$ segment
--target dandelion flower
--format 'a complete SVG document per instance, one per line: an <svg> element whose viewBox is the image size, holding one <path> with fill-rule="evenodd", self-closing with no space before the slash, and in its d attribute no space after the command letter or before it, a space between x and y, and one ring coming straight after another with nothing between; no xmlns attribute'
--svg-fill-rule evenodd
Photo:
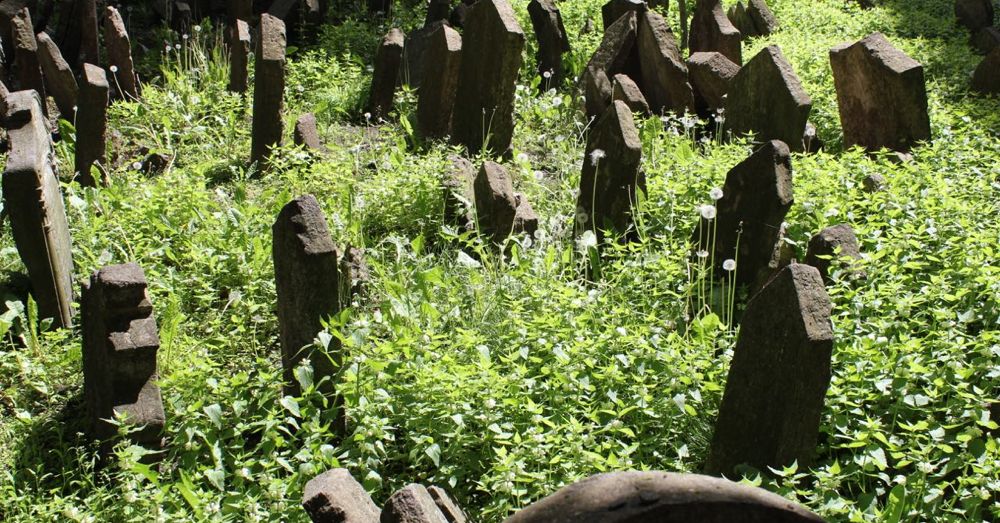
<svg viewBox="0 0 1000 523"><path fill-rule="evenodd" d="M552 72L550 71L546 71L543 73L543 77L546 79L550 79L552 76Z"/></svg>
<svg viewBox="0 0 1000 523"><path fill-rule="evenodd" d="M605 158L606 154L604 150L600 149L594 149L590 154L591 165L596 167L601 159Z"/></svg>
<svg viewBox="0 0 1000 523"><path fill-rule="evenodd" d="M731 272L735 270L736 268L736 261L732 259L726 259L723 263L722 267L726 271Z"/></svg>
<svg viewBox="0 0 1000 523"><path fill-rule="evenodd" d="M588 214L582 207L578 207L575 217L577 224L582 225L586 224L589 218Z"/></svg>
<svg viewBox="0 0 1000 523"><path fill-rule="evenodd" d="M183 34L182 37L183 40L187 40L189 39L189 35L187 34Z"/></svg>
<svg viewBox="0 0 1000 523"><path fill-rule="evenodd" d="M586 252L591 248L596 247L597 243L597 238L594 232L588 229L578 238L577 243L578 250L582 252Z"/></svg>
<svg viewBox="0 0 1000 523"><path fill-rule="evenodd" d="M715 219L717 215L717 210L715 206L706 204L701 206L699 212L703 219L710 220Z"/></svg>
<svg viewBox="0 0 1000 523"><path fill-rule="evenodd" d="M713 201L717 201L721 199L722 198L724 194L722 189L717 187L712 189L711 189L709 193L710 196Z"/></svg>
<svg viewBox="0 0 1000 523"><path fill-rule="evenodd" d="M202 28L201 27L200 25L194 25L193 28L194 32L198 33L199 32L200 32Z"/></svg>
<svg viewBox="0 0 1000 523"><path fill-rule="evenodd" d="M696 255L698 256L696 257L703 259L708 258L709 254L707 250L702 249L702 250L697 251Z"/></svg>
<svg viewBox="0 0 1000 523"><path fill-rule="evenodd" d="M137 171L141 169L142 167L142 163L137 161L132 164L132 168Z"/></svg>
<svg viewBox="0 0 1000 523"><path fill-rule="evenodd" d="M370 112L365 112L364 115L365 120L367 121L371 120L371 116L372 116Z"/></svg>
<svg viewBox="0 0 1000 523"><path fill-rule="evenodd" d="M109 68L112 73L117 73L118 69L118 67L114 65L111 65L110 68Z"/></svg>

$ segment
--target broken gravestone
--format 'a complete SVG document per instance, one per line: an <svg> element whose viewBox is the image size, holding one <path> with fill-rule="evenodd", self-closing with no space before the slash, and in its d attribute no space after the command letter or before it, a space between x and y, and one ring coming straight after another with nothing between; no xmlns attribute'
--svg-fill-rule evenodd
<svg viewBox="0 0 1000 523"><path fill-rule="evenodd" d="M654 471L626 471L599 474L570 485L514 514L505 523L635 523L640 522L679 523L683 522L714 523L823 523L823 519L802 507L766 490L708 476Z"/></svg>
<svg viewBox="0 0 1000 523"><path fill-rule="evenodd" d="M516 82L522 62L522 53L525 43L525 37L514 12L507 0L480 0L470 8L465 24L463 43L463 56L467 58L461 61L458 89L453 116L453 141L466 147L471 155L487 150L496 155L504 155L510 150L515 124L513 114Z"/></svg>
<svg viewBox="0 0 1000 523"><path fill-rule="evenodd" d="M923 69L921 65L897 49L880 33L875 33L854 44L844 44L830 50L830 57L846 149L857 144L868 151L876 151L882 148L906 153L919 141L927 141L931 139L927 97Z"/></svg>
<svg viewBox="0 0 1000 523"><path fill-rule="evenodd" d="M642 72L638 57L634 50L638 36L638 22L634 12L628 11L605 31L601 42L586 66L582 79L583 88L585 95L585 107L588 120L598 119L611 103L613 85L610 80L617 74L624 74L634 80L642 77Z"/></svg>
<svg viewBox="0 0 1000 523"><path fill-rule="evenodd" d="M393 106L394 95L399 77L404 47L405 35L399 28L392 28L384 37L379 47L376 55L372 80L366 110L374 122L386 118Z"/></svg>
<svg viewBox="0 0 1000 523"><path fill-rule="evenodd" d="M800 152L804 150L803 138L812 104L811 98L804 90L798 78L778 46L772 45L763 49L742 68L733 79L727 95L723 131L737 135L753 135L757 141L780 140L786 143L792 151Z"/></svg>
<svg viewBox="0 0 1000 523"><path fill-rule="evenodd" d="M698 0L692 17L689 35L689 46L690 52L720 52L736 64L742 64L742 35L729 20L720 0Z"/></svg>
<svg viewBox="0 0 1000 523"><path fill-rule="evenodd" d="M766 472L767 467L780 469L797 461L799 467L806 467L812 462L816 447L825 394L830 383L833 340L831 321L832 306L818 269L804 264L793 264L784 268L750 300L744 313L729 372L706 468L709 474L732 474L738 465L746 464Z"/></svg>
<svg viewBox="0 0 1000 523"><path fill-rule="evenodd" d="M540 85L540 89L544 91L553 86L558 86L562 84L565 74L562 55L571 51L570 44L562 19L560 11L553 0L532 0L527 7L537 42L536 60L538 65L538 74L544 78Z"/></svg>
<svg viewBox="0 0 1000 523"><path fill-rule="evenodd" d="M78 85L74 73L60 52L58 47L48 34L40 31L36 36L38 47L38 56L44 75L44 80L47 91L54 99L63 119L73 122L77 105Z"/></svg>
<svg viewBox="0 0 1000 523"><path fill-rule="evenodd" d="M777 20L767 5L765 0L749 0L745 7L742 1L738 1L728 12L728 17L734 26L739 30L743 37L754 37L767 36L779 29Z"/></svg>
<svg viewBox="0 0 1000 523"><path fill-rule="evenodd" d="M364 488L352 476L348 470L340 468L328 471L313 478L305 484L303 506L313 523L379 523L380 511Z"/></svg>
<svg viewBox="0 0 1000 523"><path fill-rule="evenodd" d="M323 147L320 141L315 115L312 113L306 113L299 116L295 124L293 134L293 143L297 145L303 146L307 149L317 152L323 151Z"/></svg>
<svg viewBox="0 0 1000 523"><path fill-rule="evenodd" d="M41 110L41 101L35 91L18 91L6 96L7 110L4 119L9 138L10 147L2 179L2 189L5 211L10 221L13 237L19 255L27 270L32 286L32 291L41 318L52 318L55 327L72 327L73 269L70 234L60 187L53 165L53 151L47 122Z"/></svg>
<svg viewBox="0 0 1000 523"><path fill-rule="evenodd" d="M637 40L637 51L640 63L642 92L645 96L652 111L658 114L669 111L682 115L687 112L694 112L695 107L692 88L688 80L688 70L674 37L665 18L654 11L650 10L638 15Z"/></svg>
<svg viewBox="0 0 1000 523"><path fill-rule="evenodd" d="M645 115L650 115L650 108L648 103L642 92L632 79L623 74L618 74L613 78L612 97L612 101L619 100L625 103L633 113L639 113Z"/></svg>
<svg viewBox="0 0 1000 523"><path fill-rule="evenodd" d="M237 19L230 27L229 49L230 63L230 76L228 88L231 92L244 93L248 87L248 65L251 48L251 38L249 25L245 20Z"/></svg>
<svg viewBox="0 0 1000 523"><path fill-rule="evenodd" d="M496 244L500 244L509 236L522 233L533 235L538 225L538 219L527 200L522 195L515 193L510 175L503 166L491 161L485 161L482 166L473 184L477 221L480 233L489 238Z"/></svg>
<svg viewBox="0 0 1000 523"><path fill-rule="evenodd" d="M13 91L32 90L37 92L42 102L43 115L47 113L46 100L47 96L38 54L38 47L28 7L24 7L18 11L11 20L11 30L14 41L13 80Z"/></svg>
<svg viewBox="0 0 1000 523"><path fill-rule="evenodd" d="M449 135L451 131L452 118L458 84L458 78L462 55L462 39L458 32L446 25L440 24L431 34L424 55L426 62L424 66L425 75L418 96L417 121L420 134L425 138L442 138Z"/></svg>
<svg viewBox="0 0 1000 523"><path fill-rule="evenodd" d="M733 79L741 68L719 52L698 52L691 55L687 62L689 77L695 96L695 104L698 115L704 118L712 116L725 106L726 97Z"/></svg>
<svg viewBox="0 0 1000 523"><path fill-rule="evenodd" d="M257 163L261 170L266 169L267 159L273 147L280 145L283 131L282 115L285 80L285 56L286 38L284 21L265 13L261 15L255 50L255 65L251 155L251 163Z"/></svg>
<svg viewBox="0 0 1000 523"><path fill-rule="evenodd" d="M129 436L136 443L154 448L160 448L165 415L157 380L157 353L160 344L157 326L143 269L135 263L109 266L95 272L83 286L81 301L83 344L84 395L87 408L88 431L91 436L107 443L119 432L113 420L123 416L129 426L140 427Z"/></svg>
<svg viewBox="0 0 1000 523"><path fill-rule="evenodd" d="M464 512L444 489L436 486L427 487L428 492L449 523L467 523L468 519Z"/></svg>
<svg viewBox="0 0 1000 523"><path fill-rule="evenodd" d="M104 29L105 43L111 76L114 80L119 95L124 98L134 100L139 99L140 89L136 73L134 68L130 42L123 19L117 9L108 5L105 12Z"/></svg>
<svg viewBox="0 0 1000 523"><path fill-rule="evenodd" d="M437 506L434 500L426 488L418 484L410 484L392 495L387 501L381 514L380 523L449 523L444 515Z"/></svg>
<svg viewBox="0 0 1000 523"><path fill-rule="evenodd" d="M972 82L972 89L982 94L1000 94L1000 45L991 51L982 61L977 67L974 72Z"/></svg>
<svg viewBox="0 0 1000 523"><path fill-rule="evenodd" d="M76 124L75 179L83 186L94 187L100 182L106 185L106 148L107 110L110 94L110 87L104 69L89 63L83 66L79 95ZM94 174L95 169L99 174Z"/></svg>
<svg viewBox="0 0 1000 523"><path fill-rule="evenodd" d="M648 6L646 2L642 0L610 0L603 5L601 11L603 27L606 30L624 15L634 11L639 18L643 13L648 12Z"/></svg>
<svg viewBox="0 0 1000 523"><path fill-rule="evenodd" d="M830 275L831 267L838 266L846 268L850 278L865 278L865 272L861 269L855 268L851 265L861 259L859 243L854 231L848 224L838 224L824 229L811 238L804 263L818 269L825 283L829 284L831 280Z"/></svg>

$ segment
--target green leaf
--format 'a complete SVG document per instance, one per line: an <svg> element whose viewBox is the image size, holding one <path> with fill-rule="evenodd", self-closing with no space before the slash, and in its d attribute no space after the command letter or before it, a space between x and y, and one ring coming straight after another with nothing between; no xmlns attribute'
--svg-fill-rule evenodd
<svg viewBox="0 0 1000 523"><path fill-rule="evenodd" d="M439 445L435 443L431 445L425 449L425 454L432 460L436 467L440 467L440 460L441 450Z"/></svg>

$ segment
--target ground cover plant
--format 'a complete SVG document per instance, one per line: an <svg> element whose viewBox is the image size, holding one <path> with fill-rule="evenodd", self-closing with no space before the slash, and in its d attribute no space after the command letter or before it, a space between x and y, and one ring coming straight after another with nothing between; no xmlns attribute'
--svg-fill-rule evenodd
<svg viewBox="0 0 1000 523"><path fill-rule="evenodd" d="M0 330L0 520L18 521L308 521L299 505L306 480L333 466L348 467L379 503L407 482L443 485L481 521L495 521L566 484L598 472L635 468L695 472L704 464L737 330L732 319L741 300L708 288L687 248L699 207L752 147L700 137L690 116L638 119L648 186L639 217L639 242L607 250L596 282L583 278L592 245L573 236L585 127L579 94L569 86L537 95L531 36L518 89L513 155L506 163L542 220L535 239L514 239L505 257L444 222L442 180L455 148L418 140L413 131L416 95L403 92L390 123L365 120L363 109L374 48L389 26L417 27L424 8L406 5L387 21L359 15L323 29L317 46L291 50L286 94L286 130L301 112L315 112L327 154L283 147L265 176L248 167L250 101L226 90L227 68L219 32L206 23L185 36L163 32L162 46L139 57L145 83L141 102L119 102L110 107L114 167L109 188L63 187L73 237L77 281L106 264L138 261L146 272L161 331L160 380L167 417L165 447L155 466L145 464L142 448L123 445L105 467L81 432L82 374L78 331L48 330L25 295L21 264L7 228L0 237L4 291ZM811 118L827 148L816 155L793 155L795 202L787 220L790 240L802 257L810 235L831 224L848 223L858 232L867 279L857 284L837 272L829 291L834 304L833 382L827 395L815 465L745 473L745 480L798 501L831 521L975 521L1000 519L1000 441L990 403L1000 400L1000 100L969 94L970 73L979 61L954 19L952 1L888 0L867 11L845 0L771 0L781 31L743 44L747 58L768 44L779 44L814 102ZM307 365L297 370L302 396L282 396L270 228L281 206L304 192L318 197L337 242L365 247L372 275L366 295L334 319L316 343L340 339L347 353L338 388L344 399L350 436L339 442L321 413L328 407ZM828 49L878 30L925 67L933 138L904 163L843 148ZM578 34L589 17L599 22L600 0L577 0L559 4L573 43L571 72L578 74L600 39L599 32ZM143 147L172 159L163 174L147 175L140 171ZM63 140L55 146L64 174L73 159L73 125L63 122ZM861 181L872 173L885 177L887 190L869 195ZM528 33L527 1L511 2Z"/></svg>

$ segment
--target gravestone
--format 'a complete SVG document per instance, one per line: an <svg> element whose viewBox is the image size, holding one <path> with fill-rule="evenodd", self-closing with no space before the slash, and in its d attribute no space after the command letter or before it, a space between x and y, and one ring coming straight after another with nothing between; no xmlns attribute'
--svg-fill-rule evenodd
<svg viewBox="0 0 1000 523"><path fill-rule="evenodd" d="M603 27L606 30L614 23L627 13L634 11L639 18L644 13L648 11L648 6L646 2L641 0L610 0L603 5L601 11Z"/></svg>
<svg viewBox="0 0 1000 523"><path fill-rule="evenodd" d="M8 107L7 102L7 97L9 96L10 92L6 85L0 79L0 115L6 115Z"/></svg>
<svg viewBox="0 0 1000 523"><path fill-rule="evenodd" d="M133 63L130 40L126 30L124 22L118 10L108 5L105 12L104 29L105 43L108 60L112 72L111 77L117 87L117 92L124 98L134 100L138 99L140 95L140 89Z"/></svg>
<svg viewBox="0 0 1000 523"><path fill-rule="evenodd" d="M719 278L727 276L722 263L728 259L738 260L734 281L740 285L752 285L771 269L770 265L779 242L784 219L793 202L792 168L789 149L782 141L771 141L766 143L745 160L729 171L723 189L723 197L716 202L716 217L712 220L701 218L691 240L695 250L704 250L713 256L715 273Z"/></svg>
<svg viewBox="0 0 1000 523"><path fill-rule="evenodd" d="M143 428L129 435L135 443L155 448L161 447L161 435L165 422L165 415L157 379L157 352L161 343L143 269L135 263L105 267L93 273L88 282L84 282L81 303L83 340L82 347L85 398L90 436L106 442L117 434L119 428L105 420L124 416L128 425Z"/></svg>
<svg viewBox="0 0 1000 523"><path fill-rule="evenodd" d="M1000 45L1000 28L994 27L988 27L981 30L974 35L971 42L978 52L982 54L989 54L992 50Z"/></svg>
<svg viewBox="0 0 1000 523"><path fill-rule="evenodd" d="M638 21L635 13L630 11L621 17L605 31L601 43L587 64L582 80L586 101L585 105L588 119L595 119L600 117L610 104L613 87L610 79L617 74L625 74L634 80L642 78L641 66L638 60L638 54L634 52L638 36Z"/></svg>
<svg viewBox="0 0 1000 523"><path fill-rule="evenodd" d="M645 183L639 171L642 147L631 111L624 102L614 101L590 132L583 164L580 189L577 205L577 236L588 230L594 231L601 243L605 235L605 230L610 230L616 240L635 238L632 210L637 201L637 193L645 190Z"/></svg>
<svg viewBox="0 0 1000 523"><path fill-rule="evenodd" d="M478 174L472 162L462 157L454 156L450 158L451 168L447 170L443 180L444 194L444 224L456 228L458 233L462 233L475 230L475 195L473 189L474 180Z"/></svg>
<svg viewBox="0 0 1000 523"><path fill-rule="evenodd" d="M846 149L856 144L869 151L876 151L884 147L892 151L907 152L918 142L931 140L923 66L897 49L880 33L874 33L861 41L836 47L829 51Z"/></svg>
<svg viewBox="0 0 1000 523"><path fill-rule="evenodd" d="M425 17L424 26L429 26L435 22L442 21L447 21L452 9L452 0L429 0L427 14Z"/></svg>
<svg viewBox="0 0 1000 523"><path fill-rule="evenodd" d="M993 25L994 14L993 2L990 0L956 0L954 8L955 14L959 24L965 27L974 34L982 29Z"/></svg>
<svg viewBox="0 0 1000 523"><path fill-rule="evenodd" d="M467 17L472 5L476 3L477 0L462 0L456 4L451 13L448 21L453 28L464 28Z"/></svg>
<svg viewBox="0 0 1000 523"><path fill-rule="evenodd" d="M47 91L54 99L63 119L74 122L78 91L78 85L74 73L60 52L58 47L47 33L39 32L36 36L38 47L38 56L44 75L44 80Z"/></svg>
<svg viewBox="0 0 1000 523"><path fill-rule="evenodd" d="M380 511L364 488L352 476L348 470L340 468L330 470L311 479L305 485L302 505L313 523L379 523Z"/></svg>
<svg viewBox="0 0 1000 523"><path fill-rule="evenodd" d="M719 52L699 52L691 55L687 62L689 78L694 92L697 112L701 117L709 117L725 107L726 96L733 80L741 68Z"/></svg>
<svg viewBox="0 0 1000 523"><path fill-rule="evenodd" d="M417 121L420 134L425 138L443 138L450 134L462 56L462 39L458 32L441 23L430 35L427 49L424 54L426 60L425 69L426 75L418 94Z"/></svg>
<svg viewBox="0 0 1000 523"><path fill-rule="evenodd" d="M448 523L447 519L437 506L426 488L418 484L410 484L396 492L388 499L382 511L380 519L380 523Z"/></svg>
<svg viewBox="0 0 1000 523"><path fill-rule="evenodd" d="M666 20L659 14L650 10L639 15L637 33L637 51L640 63L642 91L649 103L652 111L657 114L669 111L682 115L686 112L694 112L695 108L692 88L688 80L688 69Z"/></svg>
<svg viewBox="0 0 1000 523"><path fill-rule="evenodd" d="M514 514L504 523L645 523L823 523L823 519L803 507L767 490L709 476L653 471L622 471L595 475L566 487Z"/></svg>
<svg viewBox="0 0 1000 523"><path fill-rule="evenodd" d="M241 19L237 19L230 27L229 51L230 61L230 78L228 88L231 92L244 93L248 87L248 66L251 49L251 38L249 24Z"/></svg>
<svg viewBox="0 0 1000 523"><path fill-rule="evenodd" d="M2 180L4 209L9 219L15 245L31 281L32 291L41 318L52 318L54 327L72 327L73 269L70 234L59 182L54 171L51 138L38 94L33 91L19 91L6 95L7 108L4 119L10 146Z"/></svg>
<svg viewBox="0 0 1000 523"><path fill-rule="evenodd" d="M318 152L324 150L319 137L315 115L311 113L307 113L298 117L296 121L293 133L293 143L297 145L303 146L307 149Z"/></svg>
<svg viewBox="0 0 1000 523"><path fill-rule="evenodd" d="M974 90L982 94L1000 94L1000 47L996 47L984 58L974 71L973 77L971 85Z"/></svg>
<svg viewBox="0 0 1000 523"><path fill-rule="evenodd" d="M862 180L862 187L865 192L871 194L883 191L886 189L887 181L881 174L875 173L867 176Z"/></svg>
<svg viewBox="0 0 1000 523"><path fill-rule="evenodd" d="M729 20L720 0L698 0L692 17L689 34L689 52L720 52L736 64L742 64L742 35Z"/></svg>
<svg viewBox="0 0 1000 523"><path fill-rule="evenodd" d="M539 87L543 91L553 86L558 86L562 84L565 74L562 55L571 51L570 43L562 19L560 11L553 0L532 0L527 7L537 42L536 60L538 65L538 74L544 78ZM547 72L551 77L544 79Z"/></svg>
<svg viewBox="0 0 1000 523"><path fill-rule="evenodd" d="M633 113L639 113L645 115L650 115L650 107L642 92L636 84L627 76L623 74L615 75L613 80L612 97L612 101L619 100L625 103Z"/></svg>
<svg viewBox="0 0 1000 523"><path fill-rule="evenodd" d="M110 94L110 87L104 69L92 64L84 64L79 94L76 125L75 180L84 186L95 187L98 182L106 184L107 163L106 158L107 110ZM96 168L100 175L95 178L92 168Z"/></svg>
<svg viewBox="0 0 1000 523"><path fill-rule="evenodd" d="M526 199L514 192L511 177L504 167L492 161L487 161L482 165L473 185L477 221L480 233L489 238L495 243L500 244L510 235L524 233L531 235L537 230L538 220Z"/></svg>
<svg viewBox="0 0 1000 523"><path fill-rule="evenodd" d="M292 201L282 209L273 226L273 258L278 304L278 314L286 394L297 396L302 392L293 372L304 357L310 357L314 372L314 383L325 377L334 378L341 364L340 343L334 338L326 354L313 350L313 342L323 329L322 322L340 312L338 254L330 235L324 215L316 199L311 195L305 195ZM332 392L332 384L327 384L327 391Z"/></svg>
<svg viewBox="0 0 1000 523"><path fill-rule="evenodd" d="M340 290L340 301L343 306L355 306L355 300L364 298L366 294L366 288L371 279L370 272L364 256L365 249L347 246L339 263L341 289Z"/></svg>
<svg viewBox="0 0 1000 523"><path fill-rule="evenodd" d="M403 57L399 80L399 84L406 84L413 88L421 87L425 75L424 70L426 64L430 63L424 56L430 43L430 37L437 29L449 25L443 21L435 21L407 34L405 40L403 50Z"/></svg>
<svg viewBox="0 0 1000 523"><path fill-rule="evenodd" d="M467 523L468 519L463 510L459 507L445 490L436 486L427 487L428 492L437 506L445 517L448 523Z"/></svg>
<svg viewBox="0 0 1000 523"><path fill-rule="evenodd" d="M507 154L511 146L515 124L513 115L516 83L521 65L525 38L514 12L507 0L480 0L470 8L466 21L463 42L463 58L460 69L458 88L453 116L453 142L465 146L471 155L487 150L495 155Z"/></svg>
<svg viewBox="0 0 1000 523"><path fill-rule="evenodd" d="M804 263L818 269L825 283L830 284L830 268L836 264L848 269L849 277L853 279L859 278L863 279L866 275L862 269L852 267L853 263L861 259L859 243L854 231L848 224L838 224L824 229L811 238Z"/></svg>
<svg viewBox="0 0 1000 523"><path fill-rule="evenodd" d="M709 474L732 474L736 466L746 463L766 473L768 467L780 469L797 461L799 467L808 467L812 462L817 442L824 397L830 382L833 339L831 320L832 307L818 269L804 264L792 264L783 269L750 300L744 313L729 372L706 468Z"/></svg>
<svg viewBox="0 0 1000 523"><path fill-rule="evenodd" d="M613 84L603 69L592 67L588 67L583 76L583 88L585 99L585 109L588 122L594 121L601 116L612 102L613 92Z"/></svg>
<svg viewBox="0 0 1000 523"><path fill-rule="evenodd" d="M266 13L261 15L256 42L251 155L251 163L257 163L261 170L265 170L267 161L271 148L281 144L283 129L282 113L285 82L285 49L286 45L285 24L279 19Z"/></svg>
<svg viewBox="0 0 1000 523"><path fill-rule="evenodd" d="M763 49L743 67L732 80L727 97L723 130L734 135L753 135L757 141L782 140L795 152L802 152L804 148L803 138L812 103L810 96L805 92L798 78L778 46L771 45Z"/></svg>
<svg viewBox="0 0 1000 523"><path fill-rule="evenodd" d="M12 33L14 39L13 86L14 91L33 90L38 93L42 102L43 114L47 113L46 100L46 92L38 54L38 47L28 8L24 7L11 19Z"/></svg>
<svg viewBox="0 0 1000 523"><path fill-rule="evenodd" d="M394 93L398 82L404 47L405 35L399 28L393 28L384 37L376 55L372 81L366 110L370 113L372 120L376 121L386 118L393 106Z"/></svg>
<svg viewBox="0 0 1000 523"><path fill-rule="evenodd" d="M739 30L743 37L754 37L767 36L779 29L777 20L769 8L765 0L748 0L746 7L741 0L729 9L728 17L734 26Z"/></svg>

